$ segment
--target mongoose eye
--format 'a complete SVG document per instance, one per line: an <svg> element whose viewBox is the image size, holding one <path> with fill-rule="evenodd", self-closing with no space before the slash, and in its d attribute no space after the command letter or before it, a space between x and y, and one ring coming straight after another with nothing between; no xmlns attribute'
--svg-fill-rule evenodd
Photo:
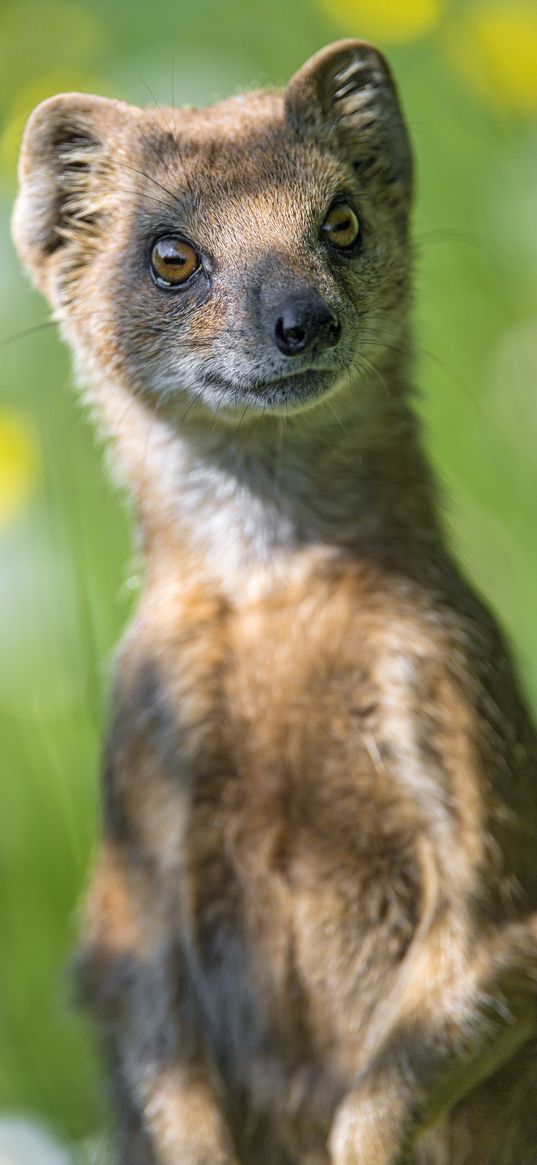
<svg viewBox="0 0 537 1165"><path fill-rule="evenodd" d="M350 205L344 202L340 202L333 205L325 218L322 228L322 232L330 244L339 249L348 249L356 243L360 233L360 224L356 214Z"/></svg>
<svg viewBox="0 0 537 1165"><path fill-rule="evenodd" d="M193 245L181 238L170 236L165 236L157 240L153 246L150 257L151 271L156 283L162 287L171 288L185 284L200 266L200 258Z"/></svg>

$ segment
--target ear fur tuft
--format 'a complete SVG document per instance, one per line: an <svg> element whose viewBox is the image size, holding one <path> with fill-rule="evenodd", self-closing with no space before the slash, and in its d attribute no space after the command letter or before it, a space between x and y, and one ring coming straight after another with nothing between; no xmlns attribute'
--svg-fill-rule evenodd
<svg viewBox="0 0 537 1165"><path fill-rule="evenodd" d="M88 249L96 238L103 205L103 189L98 180L105 154L108 134L118 123L122 108L121 103L85 94L72 93L59 95L42 102L30 116L24 131L19 163L20 190L15 206L12 223L14 241L21 259L38 287L46 289L51 262L61 249L79 241Z"/></svg>
<svg viewBox="0 0 537 1165"><path fill-rule="evenodd" d="M286 90L287 116L308 130L319 133L347 154L358 172L378 173L387 184L398 185L401 194L410 193L412 166L410 146L394 83L388 65L381 53L371 45L358 40L344 40L329 46L313 56L292 78Z"/></svg>

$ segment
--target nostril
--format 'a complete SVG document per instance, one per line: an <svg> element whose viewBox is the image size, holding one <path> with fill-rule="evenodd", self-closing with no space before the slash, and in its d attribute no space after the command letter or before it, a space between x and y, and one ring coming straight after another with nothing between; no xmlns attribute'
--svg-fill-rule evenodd
<svg viewBox="0 0 537 1165"><path fill-rule="evenodd" d="M329 306L318 298L311 297L307 299L291 300L280 307L280 313L274 324L274 336L277 346L283 354L289 357L296 356L315 346L319 350L325 347L333 347L339 342L341 327L337 317Z"/></svg>
<svg viewBox="0 0 537 1165"><path fill-rule="evenodd" d="M276 341L281 351L287 354L297 353L304 350L308 345L309 341L306 327L296 322L287 320L285 314L276 320L275 331Z"/></svg>
<svg viewBox="0 0 537 1165"><path fill-rule="evenodd" d="M285 339L293 344L302 344L306 338L306 332L304 328L300 326L296 326L288 329L285 333Z"/></svg>

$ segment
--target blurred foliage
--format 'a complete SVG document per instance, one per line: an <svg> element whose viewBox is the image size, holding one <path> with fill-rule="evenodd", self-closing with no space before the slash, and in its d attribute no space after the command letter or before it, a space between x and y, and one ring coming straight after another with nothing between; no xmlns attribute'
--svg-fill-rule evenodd
<svg viewBox="0 0 537 1165"><path fill-rule="evenodd" d="M361 37L381 40L386 37L392 43L412 40L428 33L438 24L444 10L445 0L409 0L403 3L399 0L330 0L320 0L321 7L342 27L347 36L350 28L359 29Z"/></svg>
<svg viewBox="0 0 537 1165"><path fill-rule="evenodd" d="M448 27L446 37L448 52L454 65L470 88L486 102L496 106L499 111L503 109L521 114L534 114L537 110L537 7L536 3L518 3L513 0L510 4L493 5L482 3L468 6Z"/></svg>
<svg viewBox="0 0 537 1165"><path fill-rule="evenodd" d="M9 241L9 214L13 195L16 151L24 118L36 101L61 89L88 89L138 102L205 103L249 85L281 83L316 49L341 35L372 37L388 52L402 91L418 159L419 188L416 216L418 378L429 446L445 486L447 518L462 562L498 611L513 636L529 690L537 698L537 544L535 534L537 406L537 126L537 14L534 4L474 0L329 0L176 0L88 0L84 2L3 0L0 9L0 646L0 713L2 820L0 828L0 1110L29 1111L45 1119L66 1139L80 1140L100 1124L102 1107L89 1032L69 1006L65 966L75 941L77 904L85 881L97 827L99 742L103 725L109 654L127 617L138 579L131 571L127 511L103 472L101 452L69 386L69 359L48 323L47 307L23 279Z"/></svg>
<svg viewBox="0 0 537 1165"><path fill-rule="evenodd" d="M39 447L32 428L26 419L9 410L0 410L0 528L6 524L25 506L35 486L39 471Z"/></svg>

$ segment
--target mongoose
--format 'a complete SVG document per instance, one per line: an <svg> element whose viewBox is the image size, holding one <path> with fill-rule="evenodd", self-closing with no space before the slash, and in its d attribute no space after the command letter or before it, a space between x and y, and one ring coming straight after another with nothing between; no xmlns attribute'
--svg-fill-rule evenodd
<svg viewBox="0 0 537 1165"><path fill-rule="evenodd" d="M28 121L22 148L13 233L21 259L50 302L133 498L146 573L143 595L119 653L105 755L103 838L89 901L79 977L84 997L100 1021L117 1114L119 1160L125 1165L448 1165L533 1165L537 1158L537 736L501 633L454 563L438 521L435 489L412 404L412 342L410 330L412 164L408 136L388 66L375 47L348 39L317 52L281 91L248 93L201 110L146 109L83 94L60 95L41 104Z"/></svg>

